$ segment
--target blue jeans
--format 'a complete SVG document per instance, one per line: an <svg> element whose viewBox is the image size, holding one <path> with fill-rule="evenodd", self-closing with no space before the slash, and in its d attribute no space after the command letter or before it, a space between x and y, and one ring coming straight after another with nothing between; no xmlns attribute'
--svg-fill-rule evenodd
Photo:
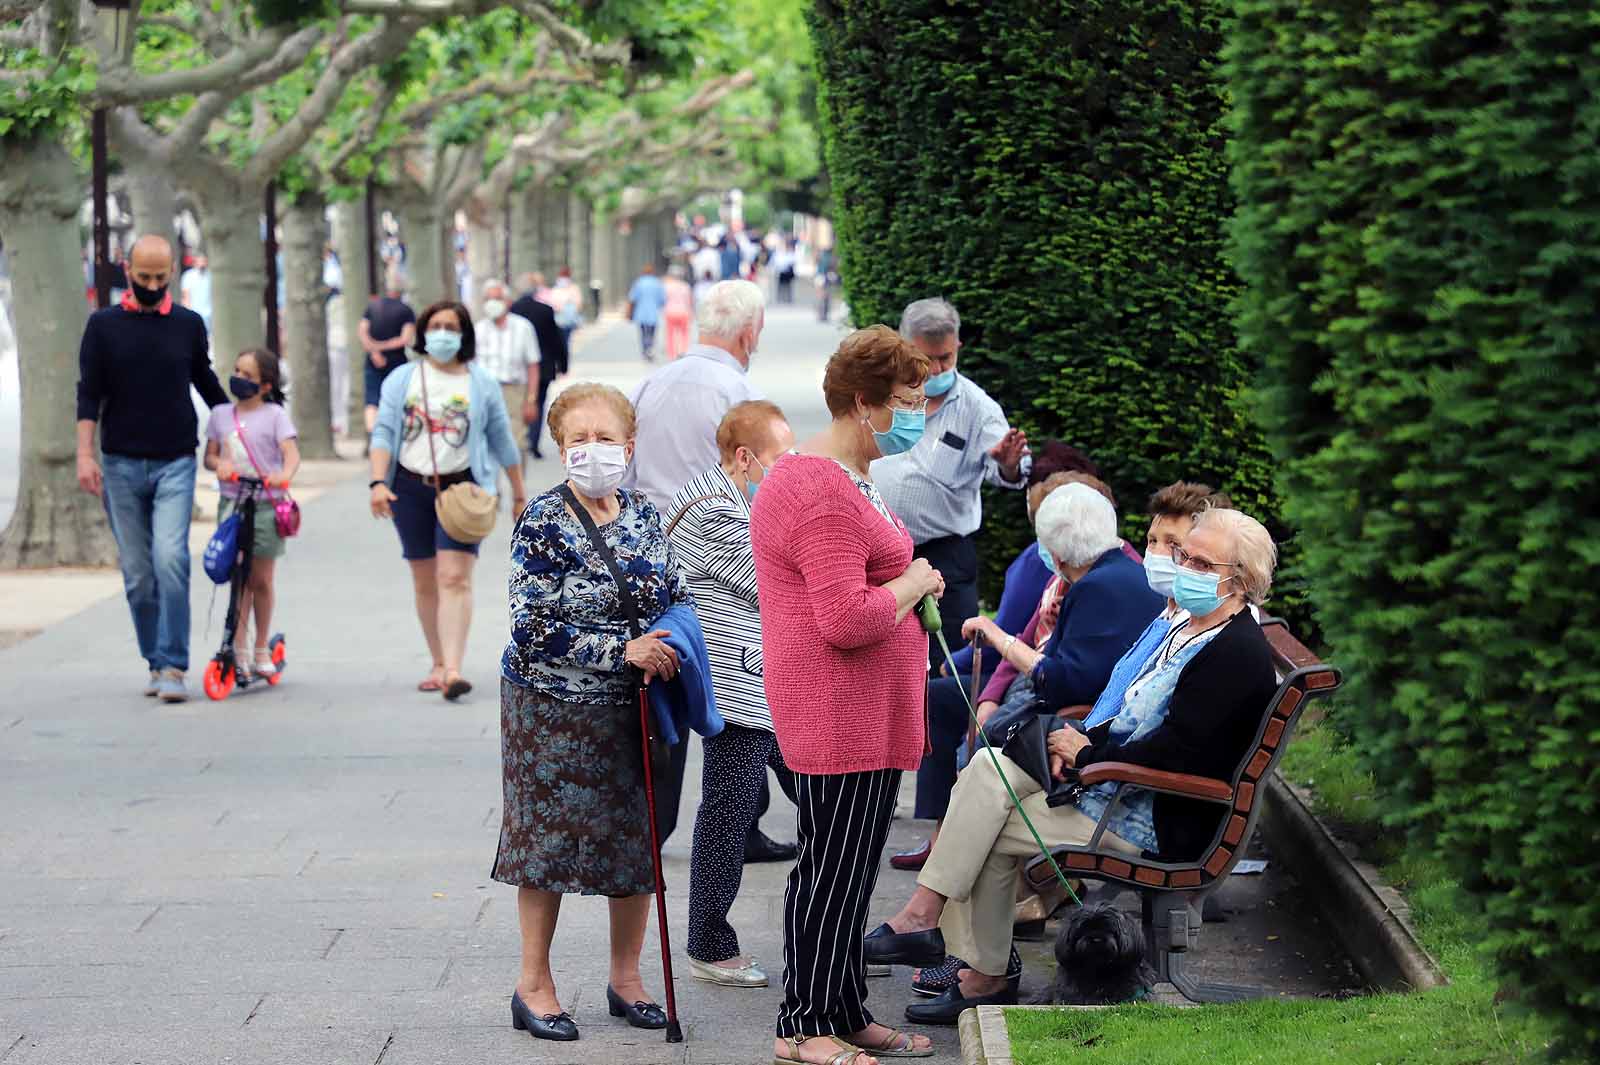
<svg viewBox="0 0 1600 1065"><path fill-rule="evenodd" d="M188 668L190 624L190 555L188 541L195 489L196 459L192 455L170 460L153 460L108 454L103 457L105 505L119 550L120 566L140 651L152 670Z"/></svg>

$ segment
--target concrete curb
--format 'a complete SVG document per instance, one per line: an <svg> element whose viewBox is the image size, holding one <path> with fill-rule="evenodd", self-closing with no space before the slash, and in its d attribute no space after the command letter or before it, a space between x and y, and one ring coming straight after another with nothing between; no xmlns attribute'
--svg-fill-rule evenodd
<svg viewBox="0 0 1600 1065"><path fill-rule="evenodd" d="M962 1012L958 1022L962 1060L967 1065L1014 1065L1004 1015L1005 1009L1013 1007L981 1006Z"/></svg>
<svg viewBox="0 0 1600 1065"><path fill-rule="evenodd" d="M1408 905L1398 891L1384 883L1375 867L1358 859L1352 846L1334 837L1309 808L1305 795L1275 772L1269 777L1260 828L1276 856L1294 870L1300 883L1318 907L1365 978L1376 988L1393 991L1430 989L1447 985L1449 979L1416 937Z"/></svg>

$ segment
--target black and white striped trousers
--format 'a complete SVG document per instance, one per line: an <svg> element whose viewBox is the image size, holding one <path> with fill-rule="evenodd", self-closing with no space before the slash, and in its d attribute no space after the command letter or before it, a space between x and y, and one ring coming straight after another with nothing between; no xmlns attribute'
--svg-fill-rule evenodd
<svg viewBox="0 0 1600 1065"><path fill-rule="evenodd" d="M778 1037L853 1034L873 1022L867 1007L863 940L866 921L901 778L901 770L888 769L837 775L796 775L799 854L787 884L785 900L784 999L776 1029Z"/></svg>

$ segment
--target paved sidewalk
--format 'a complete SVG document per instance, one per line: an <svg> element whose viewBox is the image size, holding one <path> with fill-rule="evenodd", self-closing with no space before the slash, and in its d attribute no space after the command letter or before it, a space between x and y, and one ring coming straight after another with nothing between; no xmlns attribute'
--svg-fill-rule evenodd
<svg viewBox="0 0 1600 1065"><path fill-rule="evenodd" d="M605 1015L606 917L603 899L568 898L555 944L561 994L584 1030L578 1044L537 1043L508 1027L508 996L518 968L514 890L488 879L499 822L497 659L505 640L506 520L483 547L468 673L480 688L457 707L412 691L427 665L393 531L365 514L365 475L353 465L349 477L306 507L304 531L280 569L279 627L288 635L289 669L281 686L169 708L137 694L143 676L121 597L101 602L0 654L9 692L0 721L0 1039L3 1065L261 1063L377 1064L531 1062L768 1062L779 990L716 990L688 979L683 954L688 854L699 761L696 743L681 828L665 849L686 1043L672 1047ZM805 431L822 424L821 366L839 334L798 309L774 310L753 376ZM733 916L749 951L780 972L783 866L751 866ZM641 370L630 329L619 324L576 355L574 379L635 380ZM207 624L208 585L196 575L192 679L219 638L221 603ZM908 1000L904 980L873 980L873 1005L892 1023ZM774 837L793 839L793 810L778 792L765 826ZM909 892L911 877L885 870L875 916ZM552 459L529 468L534 489L555 483L559 470ZM645 966L650 988L661 991L653 922ZM942 1031L938 1061L956 1061L954 1031ZM891 847L911 842L911 823L897 821Z"/></svg>

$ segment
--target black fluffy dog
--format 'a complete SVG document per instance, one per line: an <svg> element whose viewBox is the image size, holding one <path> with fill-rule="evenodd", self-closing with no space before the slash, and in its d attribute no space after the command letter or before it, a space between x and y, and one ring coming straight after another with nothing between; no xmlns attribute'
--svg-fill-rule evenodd
<svg viewBox="0 0 1600 1065"><path fill-rule="evenodd" d="M1034 1004L1098 1005L1131 1001L1154 983L1155 973L1146 960L1146 941L1138 919L1107 904L1097 904L1077 909L1059 931L1055 947L1058 969L1053 984L1034 999Z"/></svg>

